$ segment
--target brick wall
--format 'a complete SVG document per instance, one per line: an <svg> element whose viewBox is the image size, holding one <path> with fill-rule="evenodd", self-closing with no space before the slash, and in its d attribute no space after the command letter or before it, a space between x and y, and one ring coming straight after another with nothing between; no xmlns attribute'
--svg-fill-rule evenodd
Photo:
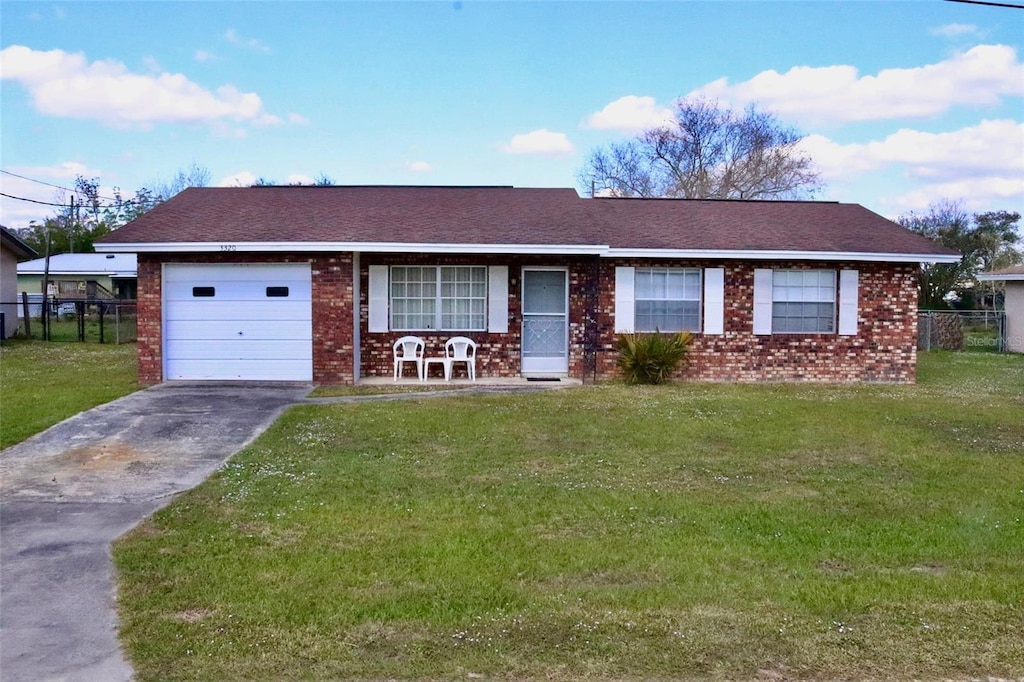
<svg viewBox="0 0 1024 682"><path fill-rule="evenodd" d="M565 267L569 273L569 314L570 376L582 376L584 367L585 324L587 301L585 284L590 272L590 263L576 258L554 258L491 256L473 256L362 254L360 271L361 376L393 376L393 343L401 337L411 333L425 340L427 356L443 356L444 342L453 336L464 335L477 342L477 377L514 377L520 375L521 361L522 290L521 273L524 266ZM504 334L485 332L403 332L369 333L368 328L368 265L503 265L509 267L509 332ZM455 377L465 376L464 365L455 367ZM405 369L408 376L412 370Z"/></svg>
<svg viewBox="0 0 1024 682"><path fill-rule="evenodd" d="M231 263L306 262L311 264L313 320L313 377L316 384L353 383L353 307L352 254L282 254L236 253L226 254L213 253L209 254L138 254L138 379L141 384L150 385L162 382L162 334L161 301L162 263Z"/></svg>
<svg viewBox="0 0 1024 682"><path fill-rule="evenodd" d="M725 267L725 327L723 335L695 335L688 366L678 373L678 378L713 381L862 381L913 382L916 374L916 266L899 264L714 261L657 261L659 267ZM618 376L614 311L614 268L621 265L648 266L651 261L631 260L539 259L499 257L364 256L362 272L361 330L363 354L361 372L362 376L388 376L392 371L392 343L405 333L396 332L369 334L366 330L367 264L445 264L509 265L509 334L468 333L478 344L478 376L516 376L520 373L521 269L524 265L568 266L570 287L569 376L592 379L596 365L598 379ZM753 334L753 272L756 267L796 269L853 269L859 272L858 334L849 337L832 334L781 334L761 336ZM444 342L453 333L418 333L425 340L429 354L441 354Z"/></svg>
<svg viewBox="0 0 1024 682"><path fill-rule="evenodd" d="M658 266L725 267L725 322L723 335L695 334L687 367L678 373L678 378L713 381L815 381L842 382L859 381L914 382L916 367L916 318L917 296L916 265L901 264L829 262L825 263L788 262L696 261L659 261ZM753 271L761 266L782 269L851 269L859 271L858 331L856 335L820 334L753 335ZM634 260L603 263L601 302L601 317L609 323L602 326L602 350L599 363L602 376L617 375L614 334L609 334L608 327L614 321L614 267L622 265L644 266L650 262Z"/></svg>
<svg viewBox="0 0 1024 682"><path fill-rule="evenodd" d="M695 335L688 364L677 378L712 381L862 381L913 382L916 364L916 266L908 264L658 260L660 267L725 267L725 331L721 336ZM505 265L509 267L509 333L466 332L478 345L477 373L481 377L511 377L520 375L521 273L523 266L556 266L568 268L570 284L569 375L578 378L610 379L618 375L614 318L615 266L649 266L651 261L598 259L578 257L466 256L361 254L359 311L361 346L360 376L392 376L392 343L405 332L369 333L368 328L368 268L369 264L480 265ZM160 306L161 262L213 263L232 262L310 262L313 281L313 373L316 384L352 383L354 364L352 255L344 254L139 254L138 358L140 383L151 384L162 381ZM752 331L754 267L852 269L859 271L858 333L852 337L835 334L781 334L756 337ZM443 343L457 332L418 333L426 342L429 355L443 354Z"/></svg>

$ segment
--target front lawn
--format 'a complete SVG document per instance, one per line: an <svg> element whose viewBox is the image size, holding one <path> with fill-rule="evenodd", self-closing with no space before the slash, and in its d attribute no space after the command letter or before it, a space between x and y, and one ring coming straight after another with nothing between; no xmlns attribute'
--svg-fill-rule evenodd
<svg viewBox="0 0 1024 682"><path fill-rule="evenodd" d="M12 340L0 345L0 448L15 444L75 414L138 390L134 344L110 345Z"/></svg>
<svg viewBox="0 0 1024 682"><path fill-rule="evenodd" d="M115 546L123 640L140 680L457 679L849 679L1021 677L1024 663L1024 358L990 354L924 354L917 386L723 385L683 384L655 387L598 386L538 394L471 396L295 408L214 477L154 516Z"/></svg>

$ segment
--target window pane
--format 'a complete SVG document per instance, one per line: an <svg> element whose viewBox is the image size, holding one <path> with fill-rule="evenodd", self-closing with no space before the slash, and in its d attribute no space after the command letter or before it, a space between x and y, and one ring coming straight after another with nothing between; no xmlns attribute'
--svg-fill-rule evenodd
<svg viewBox="0 0 1024 682"><path fill-rule="evenodd" d="M699 330L700 316L701 271L697 269L669 268L638 268L634 275L635 315L635 328L639 331L652 332L656 330L666 332Z"/></svg>
<svg viewBox="0 0 1024 682"><path fill-rule="evenodd" d="M485 315L476 316L470 313L478 307L481 311L486 309L486 282L487 268L480 266L442 266L440 270L441 287L439 297L441 314L440 328L446 330L478 331L486 328Z"/></svg>

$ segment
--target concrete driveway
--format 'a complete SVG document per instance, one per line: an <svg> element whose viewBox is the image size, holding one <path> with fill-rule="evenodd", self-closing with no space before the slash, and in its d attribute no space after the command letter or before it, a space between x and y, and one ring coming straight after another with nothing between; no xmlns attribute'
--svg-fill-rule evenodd
<svg viewBox="0 0 1024 682"><path fill-rule="evenodd" d="M110 543L179 493L200 483L237 451L271 425L288 406L302 401L311 387L305 384L169 383L144 390L75 416L24 442L0 452L0 677L4 682L73 680L113 682L131 679L132 671L118 646L113 571L110 559Z"/></svg>

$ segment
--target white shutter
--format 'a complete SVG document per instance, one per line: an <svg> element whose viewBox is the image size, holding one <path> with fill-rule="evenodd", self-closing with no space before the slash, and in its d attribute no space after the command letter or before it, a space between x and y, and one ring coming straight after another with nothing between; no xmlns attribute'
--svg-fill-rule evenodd
<svg viewBox="0 0 1024 682"><path fill-rule="evenodd" d="M387 332L389 328L389 268L385 265L369 265L368 270L368 332Z"/></svg>
<svg viewBox="0 0 1024 682"><path fill-rule="evenodd" d="M507 333L509 328L508 319L508 299L509 295L508 282L508 266L491 266L488 270L488 331L494 333Z"/></svg>
<svg viewBox="0 0 1024 682"><path fill-rule="evenodd" d="M724 268L705 268L704 273L704 310L703 333L711 335L719 335L724 333Z"/></svg>
<svg viewBox="0 0 1024 682"><path fill-rule="evenodd" d="M635 267L615 267L615 333L632 333L635 329Z"/></svg>
<svg viewBox="0 0 1024 682"><path fill-rule="evenodd" d="M772 331L773 276L773 269L754 269L753 316L753 334L758 335L770 335Z"/></svg>
<svg viewBox="0 0 1024 682"><path fill-rule="evenodd" d="M839 335L856 335L858 324L858 298L859 294L858 271L854 270L840 270L838 329Z"/></svg>

